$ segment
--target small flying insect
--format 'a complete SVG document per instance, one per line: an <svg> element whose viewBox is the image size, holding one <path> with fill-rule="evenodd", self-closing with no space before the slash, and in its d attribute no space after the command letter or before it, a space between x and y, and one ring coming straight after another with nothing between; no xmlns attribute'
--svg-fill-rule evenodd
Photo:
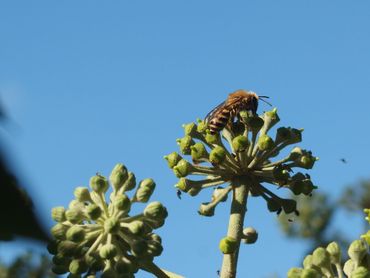
<svg viewBox="0 0 370 278"><path fill-rule="evenodd" d="M182 192L179 190L177 190L176 195L177 193L177 197L181 200L181 198Z"/></svg>
<svg viewBox="0 0 370 278"><path fill-rule="evenodd" d="M345 158L341 158L340 161L345 164L347 164L347 160Z"/></svg>
<svg viewBox="0 0 370 278"><path fill-rule="evenodd" d="M233 122L235 117L239 117L239 112L244 110L251 111L253 115L256 115L257 110L258 106L258 100L260 99L270 105L272 105L266 101L262 99L270 97L266 96L259 96L255 93L251 91L242 90L238 90L228 95L227 99L213 109L206 115L205 120L212 135L220 131L224 128L229 124Z"/></svg>

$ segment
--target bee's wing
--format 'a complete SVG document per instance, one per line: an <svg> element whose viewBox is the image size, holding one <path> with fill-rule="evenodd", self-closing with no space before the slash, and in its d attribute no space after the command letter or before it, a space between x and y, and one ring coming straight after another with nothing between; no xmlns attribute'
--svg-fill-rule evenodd
<svg viewBox="0 0 370 278"><path fill-rule="evenodd" d="M214 116L216 112L223 108L226 102L225 101L221 103L211 110L205 117L205 122L209 122L213 116L213 114Z"/></svg>

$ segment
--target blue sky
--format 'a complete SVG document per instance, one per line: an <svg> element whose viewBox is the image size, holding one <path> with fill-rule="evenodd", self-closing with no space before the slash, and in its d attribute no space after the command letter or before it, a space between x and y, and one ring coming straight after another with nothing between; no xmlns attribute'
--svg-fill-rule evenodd
<svg viewBox="0 0 370 278"><path fill-rule="evenodd" d="M181 125L204 115L234 90L242 88L270 96L272 104L278 108L282 125L305 128L302 146L312 150L320 159L311 175L319 190L339 197L344 186L369 177L368 161L370 132L368 128L370 117L368 108L370 101L370 1L228 1L48 1L1 1L0 6L0 95L12 122L0 133L14 166L28 183L30 192L37 198L38 212L48 227L53 224L49 216L50 208L68 204L76 186L86 185L89 178L97 172L107 175L117 162L123 162L140 179L151 177L158 183L153 199L162 201L169 209L167 224L158 232L164 239L165 252L157 261L160 266L189 277L215 277L222 259L218 249L218 241L226 233L229 209L227 205L219 206L213 218L202 218L195 213L200 203L208 200L210 191L192 199L186 196L179 202L173 189L176 179L166 165L163 156L177 149L176 139L183 135ZM268 213L262 200L251 199L245 225L254 226L259 232L259 240L254 246L243 246L240 252L239 277L267 277L274 273L284 277L287 270L296 265L307 245L298 241L286 239L277 228L275 215ZM345 214L338 217L336 225L344 228L353 239L360 234L360 218ZM0 245L0 258L19 252L25 248L23 244ZM338 161L343 156L350 162L345 165ZM262 102L260 112L269 108ZM143 272L137 277L151 277Z"/></svg>

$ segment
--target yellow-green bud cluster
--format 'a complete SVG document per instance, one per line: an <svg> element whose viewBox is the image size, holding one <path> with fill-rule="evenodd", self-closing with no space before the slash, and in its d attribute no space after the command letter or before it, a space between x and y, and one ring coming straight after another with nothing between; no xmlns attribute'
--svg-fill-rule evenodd
<svg viewBox="0 0 370 278"><path fill-rule="evenodd" d="M335 242L330 243L326 248L320 247L314 250L312 254L307 255L303 262L303 268L294 268L290 269L287 275L288 278L303 277L357 277L365 278L370 277L370 256L367 243L363 240L354 240L349 247L348 252L349 258L342 267L342 253L339 245Z"/></svg>
<svg viewBox="0 0 370 278"><path fill-rule="evenodd" d="M268 134L272 127L278 123L280 119L275 108L260 115L253 115L247 111L241 111L238 116L230 122L219 132L214 133L209 131L207 122L199 120L195 123L183 124L185 133L184 137L177 140L181 154L174 152L165 157L169 166L180 180L176 185L177 189L194 197L203 189L217 186L224 183L233 185L237 181L248 186L248 191L254 196L259 196L265 199L270 211L279 213L283 211L286 213L297 212L296 201L281 199L261 184L272 184L276 186L289 188L296 195L311 195L313 190L317 188L313 183L309 175L296 171L292 168L311 169L318 159L309 151L296 147L285 157L279 159L275 159L287 146L301 142L303 129L299 129L288 127L279 127L274 136ZM202 203L198 212L205 216L212 216L218 203L225 199L227 195L221 199L212 197L210 202ZM191 155L190 161L180 155ZM190 176L202 176L193 180ZM233 190L228 189L227 193Z"/></svg>
<svg viewBox="0 0 370 278"><path fill-rule="evenodd" d="M135 215L129 215L131 207L135 202L147 203L155 188L155 182L151 179L143 179L137 187L134 173L128 172L124 164L117 164L111 173L108 181L104 176L97 174L90 179L90 191L88 187L77 187L74 192L75 199L71 201L67 209L63 207L56 207L52 209L52 218L58 223L50 229L55 240L48 245L49 252L54 255L53 260L53 272L60 275L69 272L71 277L79 277L86 273L90 275L101 275L101 277L133 277L140 267L145 268L145 264L152 261L155 256L159 256L163 249L160 237L152 232L157 228L162 226L167 216L167 209L159 202L152 202L147 205L143 212ZM131 198L126 194L133 188L137 188ZM111 185L111 192L109 198L105 195Z"/></svg>

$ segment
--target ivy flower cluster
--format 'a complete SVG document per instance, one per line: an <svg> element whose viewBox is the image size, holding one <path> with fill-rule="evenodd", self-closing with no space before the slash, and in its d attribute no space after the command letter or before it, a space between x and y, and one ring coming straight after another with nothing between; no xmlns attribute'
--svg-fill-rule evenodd
<svg viewBox="0 0 370 278"><path fill-rule="evenodd" d="M95 277L96 273L101 273L101 277L134 277L134 273L141 269L154 273L162 271L153 262L154 257L159 256L163 249L160 236L152 231L162 226L167 216L167 209L159 202L150 202L142 212L134 215L129 215L133 203L147 203L155 188L155 182L151 179L144 179L136 185L135 175L127 170L123 164L117 164L110 175L109 180L100 174L93 176L90 180L90 187L77 187L74 192L75 199L70 202L68 208L56 207L52 209L52 218L58 223L50 230L55 239L48 247L49 252L54 255L52 260L54 264L53 271L58 274L70 273L71 277L80 277L84 274L89 277ZM112 190L108 200L105 196L110 186ZM134 194L130 198L127 193L135 189Z"/></svg>
<svg viewBox="0 0 370 278"><path fill-rule="evenodd" d="M238 120L226 126L221 133L211 134L207 127L207 123L201 120L184 125L185 136L177 140L181 154L174 152L164 157L179 180L175 186L179 190L193 196L197 195L202 189L214 188L210 201L200 204L199 214L206 216L213 216L217 205L227 199L229 193L241 184L247 185L249 195L262 197L266 201L268 210L279 214L281 212L298 214L296 201L279 197L266 187L265 184L271 184L278 188L287 188L297 195L301 194L310 195L316 187L308 174L298 172L293 168L311 169L318 158L312 155L311 151L302 149L298 147L294 147L287 156L281 159L274 159L288 146L301 142L303 130L289 127L281 127L277 129L275 137L271 137L268 133L273 126L280 121L276 108L259 115L252 115L247 111L240 112ZM187 177L196 175L201 176L200 180ZM190 155L192 162L186 159L181 155Z"/></svg>

